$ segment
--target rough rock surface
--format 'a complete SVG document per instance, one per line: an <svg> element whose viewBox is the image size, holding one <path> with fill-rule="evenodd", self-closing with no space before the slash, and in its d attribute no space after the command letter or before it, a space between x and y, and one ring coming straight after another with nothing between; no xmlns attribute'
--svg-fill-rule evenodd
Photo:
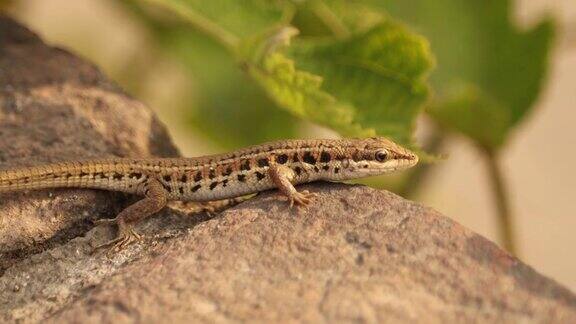
<svg viewBox="0 0 576 324"><path fill-rule="evenodd" d="M389 322L576 322L576 296L500 249L494 244L434 211L389 193L365 187L340 184L314 184L305 188L320 194L315 204L303 212L289 210L277 193L267 193L226 211L210 220L201 220L168 212L146 221L140 229L147 239L108 259L104 254L89 255L91 245L102 239L104 229L96 229L63 245L38 254L11 267L0 280L0 314L4 314L0 321L48 319L52 322L125 322L141 320L152 322L183 322L191 319L204 322L246 321L256 319L266 322L302 321Z"/></svg>
<svg viewBox="0 0 576 324"><path fill-rule="evenodd" d="M179 322L238 322L252 320L264 322L304 321L309 322L559 322L576 323L576 296L478 235L432 210L389 193L357 185L319 183L302 187L320 194L314 204L303 211L290 210L276 192L267 192L209 219L205 214L190 215L170 209L143 222L138 229L145 239L108 258L104 253L92 254L92 247L110 238L113 232L110 228L84 226L79 234L58 237L58 232L41 231L42 240L36 233L47 215L59 219L58 224L75 227L78 221L69 214L71 205L84 211L89 219L100 213L93 205L119 206L118 199L89 191L60 190L49 196L45 193L0 197L0 242L53 241L25 254L1 256L12 261L0 278L0 322ZM25 164L88 155L162 154L174 152L161 127L136 130L138 123L157 124L145 108L112 87L100 76L97 86L90 76L74 77L95 69L61 51L48 48L6 19L0 19L0 71L30 68L33 62L25 61L28 67L11 67L25 56L46 52L48 57L35 63L38 67L60 59L60 64L75 62L78 68L65 68L72 81L61 75L55 84L26 81L30 90L24 85L5 90L7 82L15 78L0 74L2 101L2 125L26 113L30 102L45 100L52 104L40 105L47 119L66 107L72 112L56 124L17 124L29 130L21 133L9 127L1 126L0 150L3 163ZM94 139L87 142L70 137L62 144L57 138L44 145L33 146L42 136L29 134L67 134L65 128L73 128L77 138ZM113 115L123 113L144 114L141 120L126 119L123 129L107 132L106 127L115 121ZM22 230L13 234L4 227L19 223L6 217L37 220L19 224ZM99 101L108 108L99 115L104 125L94 126ZM31 42L31 54L23 48L7 49L7 42L22 46ZM19 53L10 64L5 61L14 50ZM6 102L18 102L16 110L8 110ZM89 195L82 199L71 200L70 195ZM123 131L133 132L133 136L117 137ZM110 96L122 102L109 105ZM32 203L38 204L36 209L27 208ZM94 94L94 87L105 90ZM152 145L152 136L160 139Z"/></svg>
<svg viewBox="0 0 576 324"><path fill-rule="evenodd" d="M166 132L151 110L127 95L105 78L97 68L63 50L45 45L37 36L8 18L0 17L0 168L31 165L48 162L111 156L174 156L178 154ZM14 261L32 252L41 250L86 232L91 226L89 219L113 215L125 204L123 195L87 190L52 190L48 191L1 195L0 202L0 273Z"/></svg>

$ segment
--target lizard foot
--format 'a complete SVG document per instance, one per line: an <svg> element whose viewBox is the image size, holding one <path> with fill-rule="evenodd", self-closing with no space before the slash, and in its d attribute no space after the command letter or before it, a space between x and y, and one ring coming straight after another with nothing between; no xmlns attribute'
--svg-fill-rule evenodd
<svg viewBox="0 0 576 324"><path fill-rule="evenodd" d="M109 248L107 255L110 256L114 253L117 253L128 245L134 243L142 238L133 228L125 226L119 226L119 230L118 235L116 238L95 247L95 251L107 248ZM98 224L106 224L108 225L116 222L113 220L103 219L96 222Z"/></svg>
<svg viewBox="0 0 576 324"><path fill-rule="evenodd" d="M313 193L311 193L307 190L305 190L301 192L295 192L289 199L290 204L290 208L291 208L295 205L298 207L305 207L309 205L312 202L313 198L317 197L317 194Z"/></svg>

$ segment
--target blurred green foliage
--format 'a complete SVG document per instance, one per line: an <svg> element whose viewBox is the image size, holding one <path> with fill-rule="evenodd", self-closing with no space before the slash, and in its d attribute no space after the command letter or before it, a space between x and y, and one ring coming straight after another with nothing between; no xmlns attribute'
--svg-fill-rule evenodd
<svg viewBox="0 0 576 324"><path fill-rule="evenodd" d="M521 30L511 22L511 1L503 0L473 1L451 0L422 0L388 1L372 1L396 17L400 17L428 37L438 61L438 67L430 78L436 93L429 110L432 116L441 124L466 135L487 149L497 149L505 143L510 133L529 112L541 89L548 67L548 57L552 43L554 31L553 21L549 18L543 20L534 27L527 30Z"/></svg>
<svg viewBox="0 0 576 324"><path fill-rule="evenodd" d="M438 62L430 80L435 94L427 106L431 116L446 128L460 132L486 148L497 148L504 144L511 130L526 116L536 99L545 76L554 26L549 18L530 30L521 31L510 20L510 1L494 0L480 2L456 0L365 0L321 0L298 1L248 0L244 1L222 0L205 1L195 0L135 0L132 7L153 31L163 48L177 57L197 80L200 97L188 114L191 125L226 147L234 147L277 138L296 137L297 121L286 113L328 127L345 136L368 136L377 134L390 137L403 144L413 146L414 121L429 96L426 78L434 62L427 41L390 17L398 18L428 37ZM161 7L177 15L158 15L155 10ZM153 9L143 10L138 7L148 3L154 4ZM295 26L300 35L289 44L294 30Z"/></svg>

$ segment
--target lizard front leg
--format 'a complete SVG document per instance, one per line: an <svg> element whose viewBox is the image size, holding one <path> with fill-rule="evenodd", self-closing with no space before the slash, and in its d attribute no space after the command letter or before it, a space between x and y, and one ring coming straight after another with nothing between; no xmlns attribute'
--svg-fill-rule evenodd
<svg viewBox="0 0 576 324"><path fill-rule="evenodd" d="M99 220L95 222L97 225L104 224L116 224L118 227L118 233L116 238L110 241L96 247L98 249L109 246L113 246L112 251L117 251L129 244L140 238L140 235L136 233L133 227L136 223L146 218L159 211L166 206L167 200L167 193L158 180L152 179L145 185L145 198L129 206L118 214L116 218Z"/></svg>
<svg viewBox="0 0 576 324"><path fill-rule="evenodd" d="M284 165L273 163L269 166L268 172L270 177L279 190L288 198L291 208L295 204L298 206L307 206L316 195L305 190L301 192L298 192L292 183L294 179L295 175L294 171L290 168Z"/></svg>

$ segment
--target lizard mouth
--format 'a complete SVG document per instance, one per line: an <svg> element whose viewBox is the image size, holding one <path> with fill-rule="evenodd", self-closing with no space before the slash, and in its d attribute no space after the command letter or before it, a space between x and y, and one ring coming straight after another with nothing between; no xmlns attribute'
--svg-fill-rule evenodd
<svg viewBox="0 0 576 324"><path fill-rule="evenodd" d="M418 157L414 154L408 153L401 156L397 156L396 158L383 162L371 161L365 161L357 163L350 160L345 161L342 166L346 172L343 178L359 178L373 176L404 170L410 168L418 163Z"/></svg>
<svg viewBox="0 0 576 324"><path fill-rule="evenodd" d="M419 161L419 159L417 155L411 152L408 152L399 158L389 162L395 162L396 166L395 170L401 170L409 168L415 166Z"/></svg>
<svg viewBox="0 0 576 324"><path fill-rule="evenodd" d="M375 163L371 165L368 165L368 168L364 167L362 171L371 174L376 174L387 173L407 169L412 167L418 163L418 158L415 154L401 159L396 159L388 161L384 163Z"/></svg>

